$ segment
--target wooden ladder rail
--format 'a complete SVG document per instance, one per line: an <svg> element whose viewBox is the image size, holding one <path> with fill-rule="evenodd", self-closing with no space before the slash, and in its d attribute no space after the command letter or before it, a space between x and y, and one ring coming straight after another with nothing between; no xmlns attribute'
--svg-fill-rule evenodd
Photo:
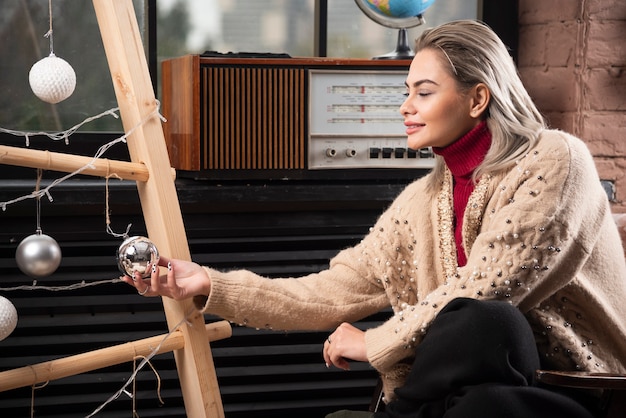
<svg viewBox="0 0 626 418"><path fill-rule="evenodd" d="M127 139L129 152L132 162L145 164L150 174L148 181L136 183L149 238L155 243L160 252L174 258L187 260L191 258L174 181L170 174L170 163L160 118L153 113L157 105L132 0L93 0L96 15L125 132L132 132ZM197 312L181 326L185 342L184 348L174 351L187 417L223 417L224 413L212 357L206 334L203 315ZM177 301L163 297L165 314L170 330L195 310L191 300Z"/></svg>

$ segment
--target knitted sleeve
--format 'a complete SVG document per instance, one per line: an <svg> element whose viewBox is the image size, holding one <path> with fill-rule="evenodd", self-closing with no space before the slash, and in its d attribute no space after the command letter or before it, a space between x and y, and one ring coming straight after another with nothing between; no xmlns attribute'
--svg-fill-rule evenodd
<svg viewBox="0 0 626 418"><path fill-rule="evenodd" d="M212 283L210 296L194 297L194 302L197 308L242 325L259 328L279 330L328 330L336 327L343 322L353 322L380 311L388 302L385 294L377 284L366 277L361 260L355 254L355 248L343 250L337 257L342 261L333 261L330 268L319 273L297 278L267 278L246 270L223 272L207 268Z"/></svg>
<svg viewBox="0 0 626 418"><path fill-rule="evenodd" d="M538 147L519 160L510 172L494 180L473 243L468 250L468 263L448 277L439 277L438 286L413 304L407 306L379 327L366 332L367 356L374 367L383 373L392 372L395 365L410 356L440 309L453 299L459 297L505 300L527 311L573 279L584 263L597 239L597 230L608 208L606 196L600 185L593 161L584 144L579 140L563 133L548 130L543 136Z"/></svg>
<svg viewBox="0 0 626 418"><path fill-rule="evenodd" d="M389 266L380 260L387 260L391 256L398 258L396 249L405 238L396 231L400 227L391 208L384 212L360 243L337 254L330 262L329 269L300 278L266 278L245 270L223 272L207 268L212 284L210 295L193 298L198 309L243 325L264 328L291 330L318 329L331 329L343 322L353 322L380 311L390 305L388 290L384 284ZM413 200L411 196L422 195L420 186L423 182L418 181L407 187L395 201ZM387 238L379 241L381 235Z"/></svg>

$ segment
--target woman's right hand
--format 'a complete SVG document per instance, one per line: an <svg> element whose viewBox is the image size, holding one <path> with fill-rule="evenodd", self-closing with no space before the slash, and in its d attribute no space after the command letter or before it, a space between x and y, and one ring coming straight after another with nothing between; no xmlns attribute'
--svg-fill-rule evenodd
<svg viewBox="0 0 626 418"><path fill-rule="evenodd" d="M198 295L209 295L211 284L207 271L199 265L193 262L177 259L169 259L161 256L157 266L167 267L167 273L162 275L159 268L153 265L150 277L142 280L138 272L132 277L127 275L121 277L121 280L136 288L140 295L153 297L156 296L163 296L178 300L186 299Z"/></svg>

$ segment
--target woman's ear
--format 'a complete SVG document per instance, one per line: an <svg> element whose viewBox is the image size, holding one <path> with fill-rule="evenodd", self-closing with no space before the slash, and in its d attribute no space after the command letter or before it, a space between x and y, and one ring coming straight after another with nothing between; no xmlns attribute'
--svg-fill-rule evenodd
<svg viewBox="0 0 626 418"><path fill-rule="evenodd" d="M470 107L470 116L474 118L481 118L488 106L490 101L490 91L484 83L479 83L474 86L470 92L471 98Z"/></svg>

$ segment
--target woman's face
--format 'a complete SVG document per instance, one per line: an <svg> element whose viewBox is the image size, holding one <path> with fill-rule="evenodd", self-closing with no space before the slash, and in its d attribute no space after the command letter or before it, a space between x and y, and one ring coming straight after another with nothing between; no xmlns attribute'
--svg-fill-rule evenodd
<svg viewBox="0 0 626 418"><path fill-rule="evenodd" d="M459 90L456 80L451 76L448 68L444 68L444 62L441 53L430 49L426 49L418 52L412 61L406 81L408 92L406 99L400 108L406 129L408 147L416 150L427 147L444 147L452 143L468 132L480 122L479 118L472 116L475 103L474 96L469 92L465 93Z"/></svg>

